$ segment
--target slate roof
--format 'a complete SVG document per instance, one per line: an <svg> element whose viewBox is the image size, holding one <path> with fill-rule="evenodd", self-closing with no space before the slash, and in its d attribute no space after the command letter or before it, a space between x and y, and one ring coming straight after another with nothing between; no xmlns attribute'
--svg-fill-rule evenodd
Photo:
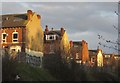
<svg viewBox="0 0 120 83"><path fill-rule="evenodd" d="M54 31L50 30L52 31L48 31L47 35L48 35L52 34L50 35L54 34L52 35L56 34L60 36L61 36L61 30L52 30ZM45 31L44 32L45 34Z"/></svg>
<svg viewBox="0 0 120 83"><path fill-rule="evenodd" d="M73 41L73 45L81 45L82 47L82 41Z"/></svg>
<svg viewBox="0 0 120 83"><path fill-rule="evenodd" d="M97 54L97 50L89 50L89 55L90 57L98 55Z"/></svg>
<svg viewBox="0 0 120 83"><path fill-rule="evenodd" d="M56 34L60 36L61 36L61 31L59 30L52 30L54 31L50 31L49 30L48 35L51 34Z"/></svg>
<svg viewBox="0 0 120 83"><path fill-rule="evenodd" d="M6 28L12 27L25 26L27 23L28 22L27 17L27 13L23 14L10 14L4 15L0 15L0 24L1 26L0 27L4 28L8 27Z"/></svg>
<svg viewBox="0 0 120 83"><path fill-rule="evenodd" d="M97 53L97 50L88 50L91 52Z"/></svg>

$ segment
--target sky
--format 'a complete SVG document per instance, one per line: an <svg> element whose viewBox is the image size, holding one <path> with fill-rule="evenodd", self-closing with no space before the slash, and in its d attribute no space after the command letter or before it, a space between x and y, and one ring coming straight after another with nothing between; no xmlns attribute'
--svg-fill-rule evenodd
<svg viewBox="0 0 120 83"><path fill-rule="evenodd" d="M26 13L29 9L36 13L41 15L41 24L43 28L43 30L45 29L45 25L48 25L49 29L53 28L55 29L59 29L62 27L64 27L68 35L69 39L70 40L75 41L79 41L84 40L88 42L88 48L94 50L96 50L98 46L98 42L100 42L106 45L110 46L114 46L114 44L109 44L104 41L105 40L99 39L98 38L98 34L102 35L104 39L111 40L115 42L117 42L116 41L118 37L118 32L113 26L114 24L117 28L118 26L118 17L115 13L115 11L118 11L118 3L116 2L2 2L2 9L1 14L14 14L18 13L18 14L22 13ZM116 52L116 50L103 47L104 46L99 46L103 51L105 53L111 53Z"/></svg>

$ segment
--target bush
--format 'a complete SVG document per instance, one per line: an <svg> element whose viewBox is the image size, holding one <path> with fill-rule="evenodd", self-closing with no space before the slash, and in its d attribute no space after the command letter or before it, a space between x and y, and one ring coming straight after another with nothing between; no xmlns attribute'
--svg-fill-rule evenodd
<svg viewBox="0 0 120 83"><path fill-rule="evenodd" d="M7 52L9 51L5 51L5 53L2 57L2 81L11 81L15 80L15 78L17 74L16 70L17 64L16 66L17 62L15 59L11 58L9 53Z"/></svg>

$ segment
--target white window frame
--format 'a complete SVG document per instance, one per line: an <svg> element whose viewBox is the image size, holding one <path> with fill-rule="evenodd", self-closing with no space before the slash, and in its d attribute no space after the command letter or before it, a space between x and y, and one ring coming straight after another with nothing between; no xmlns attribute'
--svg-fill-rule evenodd
<svg viewBox="0 0 120 83"><path fill-rule="evenodd" d="M94 61L95 58L94 57L93 58L91 58L91 61L92 63L96 63ZM94 59L93 58L94 58Z"/></svg>
<svg viewBox="0 0 120 83"><path fill-rule="evenodd" d="M14 43L18 43L18 39L19 36L18 31L17 33L16 31L12 33L12 42ZM17 34L17 38L15 40L13 37L14 34ZM17 41L13 41L16 40L17 40Z"/></svg>
<svg viewBox="0 0 120 83"><path fill-rule="evenodd" d="M56 40L56 35L46 35L46 40ZM49 38L52 36L52 39Z"/></svg>
<svg viewBox="0 0 120 83"><path fill-rule="evenodd" d="M7 36L7 33L3 32L5 33L2 33L2 43L6 43L7 43L6 38L5 36L5 39L3 39L3 34L6 34ZM3 40L5 40L5 42L3 42Z"/></svg>
<svg viewBox="0 0 120 83"><path fill-rule="evenodd" d="M110 55L105 55L105 58L110 58Z"/></svg>
<svg viewBox="0 0 120 83"><path fill-rule="evenodd" d="M79 59L79 53L76 53L76 59Z"/></svg>

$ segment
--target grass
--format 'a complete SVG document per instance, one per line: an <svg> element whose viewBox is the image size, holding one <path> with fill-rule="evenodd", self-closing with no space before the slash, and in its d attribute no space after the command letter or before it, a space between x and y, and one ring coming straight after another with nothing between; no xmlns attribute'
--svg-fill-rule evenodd
<svg viewBox="0 0 120 83"><path fill-rule="evenodd" d="M17 68L17 72L19 76L20 76L22 81L58 81L51 75L50 75L48 71L44 69L30 66L30 65L22 63L18 63Z"/></svg>

